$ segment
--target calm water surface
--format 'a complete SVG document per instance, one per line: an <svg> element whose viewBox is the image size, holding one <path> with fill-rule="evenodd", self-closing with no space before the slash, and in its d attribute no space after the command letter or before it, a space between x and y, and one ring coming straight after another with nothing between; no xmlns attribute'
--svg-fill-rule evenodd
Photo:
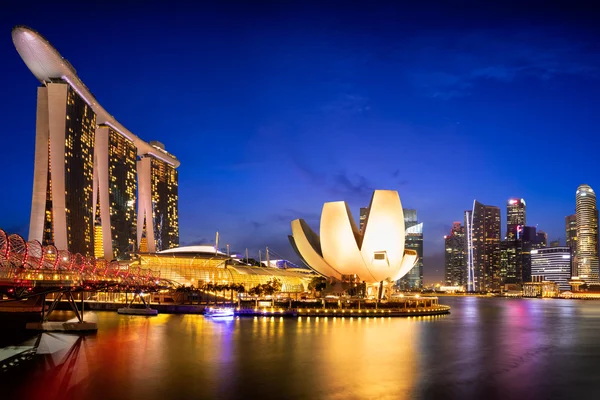
<svg viewBox="0 0 600 400"><path fill-rule="evenodd" d="M0 373L0 386L8 398L123 399L345 399L378 398L405 399L526 399L572 398L586 394L595 397L600 379L600 302L561 300L481 298L441 298L441 303L452 306L452 314L438 317L371 319L312 318L290 319L271 318L244 319L216 322L194 315L160 315L156 317L121 316L114 313L98 313L99 331L93 335L43 334L41 346L47 353L8 373Z"/></svg>

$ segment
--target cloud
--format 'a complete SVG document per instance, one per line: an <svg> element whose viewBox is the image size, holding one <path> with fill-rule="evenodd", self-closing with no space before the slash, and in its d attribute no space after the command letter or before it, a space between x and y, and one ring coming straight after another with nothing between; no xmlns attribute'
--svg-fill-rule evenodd
<svg viewBox="0 0 600 400"><path fill-rule="evenodd" d="M262 223L255 221L251 221L250 223L253 229L256 230L261 228L266 225L264 224L266 223Z"/></svg>
<svg viewBox="0 0 600 400"><path fill-rule="evenodd" d="M326 175L317 171L310 166L307 162L300 157L292 154L289 159L291 161L294 168L302 178L312 185L323 185L326 180Z"/></svg>
<svg viewBox="0 0 600 400"><path fill-rule="evenodd" d="M272 218L276 223L283 224L287 227L289 227L291 222L296 219L304 219L309 225L314 226L318 226L320 219L320 214L315 212L306 212L288 208L276 214L272 215Z"/></svg>
<svg viewBox="0 0 600 400"><path fill-rule="evenodd" d="M400 50L410 55L410 61L406 67L406 78L414 85L421 95L441 99L448 99L469 96L474 86L485 80L504 82L511 82L519 78L549 80L561 76L577 76L589 79L600 79L600 55L588 48L586 43L553 36L548 31L530 30L517 31L500 36L496 33L485 32L445 38L433 36L416 38L406 43Z"/></svg>
<svg viewBox="0 0 600 400"><path fill-rule="evenodd" d="M332 189L334 193L342 195L348 195L352 197L358 197L362 198L369 197L375 189L373 183L363 176L358 174L354 174L350 175L344 171L342 171L334 175Z"/></svg>

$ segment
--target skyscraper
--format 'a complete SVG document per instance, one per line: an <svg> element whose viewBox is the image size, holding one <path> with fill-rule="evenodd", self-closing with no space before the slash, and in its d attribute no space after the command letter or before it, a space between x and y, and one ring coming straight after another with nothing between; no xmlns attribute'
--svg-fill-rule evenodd
<svg viewBox="0 0 600 400"><path fill-rule="evenodd" d="M566 239L566 244L571 250L571 264L572 272L573 276L578 276L577 265L577 222L576 213L565 217Z"/></svg>
<svg viewBox="0 0 600 400"><path fill-rule="evenodd" d="M507 221L505 238L501 244L500 285L519 283L521 282L522 268L522 260L521 256L522 248L522 239L521 235L523 227L526 223L526 204L524 199L511 198L507 202Z"/></svg>
<svg viewBox="0 0 600 400"><path fill-rule="evenodd" d="M159 242L159 249L174 247L178 242L177 168L180 161L164 150L164 146L145 142L124 127L99 104L68 61L62 57L50 43L38 33L27 27L19 26L14 28L12 34L15 47L30 70L43 85L38 89L34 179L29 238L86 256L102 255L105 259L126 258L141 240L140 229L146 228ZM135 215L136 193L136 171L138 175L138 205L143 202L143 215ZM141 176L135 167L147 163L146 175ZM150 251L156 250L156 243L147 243ZM140 162L135 162L138 156L143 158Z"/></svg>
<svg viewBox="0 0 600 400"><path fill-rule="evenodd" d="M465 227L467 231L467 255L468 291L478 291L483 292L499 290L501 282L500 271L500 209L497 207L484 205L475 200L473 205L473 209L465 212Z"/></svg>
<svg viewBox="0 0 600 400"><path fill-rule="evenodd" d="M502 286L506 284L519 284L522 280L522 242L521 238L510 240L508 238L500 242L500 285Z"/></svg>
<svg viewBox="0 0 600 400"><path fill-rule="evenodd" d="M513 240L517 238L517 231L518 227L526 225L526 204L524 199L511 198L507 202L507 225L506 238L509 240Z"/></svg>
<svg viewBox="0 0 600 400"><path fill-rule="evenodd" d="M403 277L400 282L400 287L404 290L414 290L422 288L423 280L423 223L419 223L417 217L417 210L413 209L403 209L406 233L405 244L405 248L408 249L415 250L418 255L418 261L408 274Z"/></svg>
<svg viewBox="0 0 600 400"><path fill-rule="evenodd" d="M578 276L586 282L598 282L598 267L598 211L596 205L596 194L590 186L583 184L578 187L576 194L576 214L577 236L577 266Z"/></svg>
<svg viewBox="0 0 600 400"><path fill-rule="evenodd" d="M38 88L34 177L33 193L29 235L30 239L38 240L44 245L53 244L60 249L64 249L87 256L93 255L93 230L95 220L93 210L93 187L94 147L96 120L96 114L81 96L67 83L58 79L46 81L44 86Z"/></svg>
<svg viewBox="0 0 600 400"><path fill-rule="evenodd" d="M137 150L133 142L109 126L101 125L96 129L95 166L94 179L97 183L98 190L94 194L94 207L95 213L99 211L102 228L102 246L105 259L127 259L132 251L136 251L136 213L135 209L136 199L136 166Z"/></svg>
<svg viewBox="0 0 600 400"><path fill-rule="evenodd" d="M449 235L444 236L445 244L445 284L449 286L467 286L467 276L465 267L466 263L465 232L464 227L458 222L454 222Z"/></svg>
<svg viewBox="0 0 600 400"><path fill-rule="evenodd" d="M138 180L139 190L138 217L138 241L140 243L145 230L147 241L148 252L152 252L164 250L178 246L179 242L178 209L178 175L175 167L151 155L142 155L138 162ZM158 142L150 142L159 150L165 151L163 145Z"/></svg>
<svg viewBox="0 0 600 400"><path fill-rule="evenodd" d="M538 236L536 231L536 227L532 226L524 226L520 235L521 239L521 282L531 282L531 252L535 249L539 248L538 240Z"/></svg>

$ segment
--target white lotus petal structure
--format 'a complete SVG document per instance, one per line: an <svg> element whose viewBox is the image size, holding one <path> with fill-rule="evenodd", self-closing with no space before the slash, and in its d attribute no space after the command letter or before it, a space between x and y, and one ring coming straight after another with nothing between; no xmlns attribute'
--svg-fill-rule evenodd
<svg viewBox="0 0 600 400"><path fill-rule="evenodd" d="M359 231L346 202L342 201L325 203L322 211L320 227L320 238L302 218L291 221L292 233L290 241L295 250L305 263L316 272L324 276L342 279L344 275L357 275L359 279L369 284L388 280L395 281L401 278L411 270L417 261L417 253L413 250L405 249L405 226L402 205L397 191L387 190L376 190L373 194L363 231Z"/></svg>

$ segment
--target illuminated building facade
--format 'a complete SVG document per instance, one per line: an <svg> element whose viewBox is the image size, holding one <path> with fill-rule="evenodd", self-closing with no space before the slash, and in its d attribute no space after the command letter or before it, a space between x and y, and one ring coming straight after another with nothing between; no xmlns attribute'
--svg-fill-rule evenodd
<svg viewBox="0 0 600 400"><path fill-rule="evenodd" d="M506 240L516 240L518 236L518 226L526 226L526 204L524 199L511 198L507 202L507 223Z"/></svg>
<svg viewBox="0 0 600 400"><path fill-rule="evenodd" d="M325 203L321 215L320 236L315 233L304 220L298 219L291 222L292 234L289 238L292 246L306 265L322 276L331 277L341 281L347 277L353 275L366 284L382 284L380 288L399 280L413 268L417 260L417 251L405 248L406 238L404 216L398 192L390 190L377 190L373 193L363 231L358 229L347 204L342 201Z"/></svg>
<svg viewBox="0 0 600 400"><path fill-rule="evenodd" d="M30 28L19 26L12 31L13 42L22 59L42 85L38 90L34 179L29 239L87 256L102 254L105 259L126 258L141 240L141 227L148 227L149 251L159 248L170 248L178 243L177 174L178 160L160 145L145 142L124 127L100 105L80 79L73 68L46 39ZM144 214L135 216L136 191L147 194L148 199L140 196L138 203L145 202ZM142 178L139 174L138 156L148 160L148 174ZM100 216L102 241L94 240L96 214ZM102 252L95 248L95 243L102 243Z"/></svg>
<svg viewBox="0 0 600 400"><path fill-rule="evenodd" d="M274 267L255 267L246 265L239 260L235 260L211 246L202 245L194 246L179 247L151 254L143 254L130 265L161 271L161 279L167 279L177 285L200 287L203 283L226 284L242 284L248 290L260 284L265 284L275 278L282 284L281 292L294 293L300 293L306 291L311 280L315 275L311 270L289 268L285 269Z"/></svg>
<svg viewBox="0 0 600 400"><path fill-rule="evenodd" d="M94 204L99 206L99 212L102 228L102 246L103 258L108 260L117 259L129 259L131 253L136 250L136 213L135 209L137 184L136 183L136 166L137 150L133 142L122 135L108 125L100 125L96 131L96 147L95 184L98 189L95 195Z"/></svg>
<svg viewBox="0 0 600 400"><path fill-rule="evenodd" d="M559 286L554 282L544 281L542 276L534 276L534 281L523 283L523 297L532 297L553 298L558 297L560 293Z"/></svg>
<svg viewBox="0 0 600 400"><path fill-rule="evenodd" d="M88 256L93 255L93 232L94 224L93 201L93 162L96 115L92 109L78 93L67 83L58 79L53 79L45 82L45 86L38 88L34 177L33 193L30 226L30 240L38 240L44 245L53 244L58 248Z"/></svg>
<svg viewBox="0 0 600 400"><path fill-rule="evenodd" d="M501 285L522 283L522 239L518 239L512 240L505 239L500 244L500 275Z"/></svg>
<svg viewBox="0 0 600 400"><path fill-rule="evenodd" d="M577 236L577 270L579 278L587 282L598 282L598 212L596 204L596 197L595 193L591 187L585 184L579 186L576 193L576 214Z"/></svg>
<svg viewBox="0 0 600 400"><path fill-rule="evenodd" d="M500 246L501 259L500 264L500 285L521 283L522 279L522 259L521 255L522 251L522 236L523 228L526 223L526 203L524 199L512 198L507 201L506 235Z"/></svg>
<svg viewBox="0 0 600 400"><path fill-rule="evenodd" d="M565 219L566 246L570 247L571 251L571 255L572 273L573 276L578 276L577 265L577 221L576 214L571 214L573 215L566 216Z"/></svg>
<svg viewBox="0 0 600 400"><path fill-rule="evenodd" d="M570 290L570 286L569 281L571 277L571 253L569 247L564 246L562 247L557 247L537 249L531 251L531 272L532 276L542 276L544 281L550 281L556 283L561 291Z"/></svg>
<svg viewBox="0 0 600 400"><path fill-rule="evenodd" d="M482 292L495 291L500 289L501 282L500 269L500 209L497 207L484 205L475 200L474 202L473 209L465 212L465 225L467 232L467 261L468 291Z"/></svg>
<svg viewBox="0 0 600 400"><path fill-rule="evenodd" d="M463 226L458 222L454 222L449 235L444 236L445 246L445 286L466 287L467 283L466 264L466 254L465 231Z"/></svg>
<svg viewBox="0 0 600 400"><path fill-rule="evenodd" d="M406 235L405 248L416 251L418 258L414 267L399 281L399 285L402 290L417 290L423 288L423 223L418 223L417 210L413 209L403 209Z"/></svg>
<svg viewBox="0 0 600 400"><path fill-rule="evenodd" d="M145 233L149 253L177 247L179 243L178 204L178 173L174 166L152 156L142 156L138 162L138 175L139 193L138 216L141 222L138 226L138 238L140 242L143 234ZM159 149L165 149L159 142L151 142ZM143 230L144 224L147 230ZM150 230L146 227L154 227Z"/></svg>
<svg viewBox="0 0 600 400"><path fill-rule="evenodd" d="M102 230L102 226L100 221L96 221L94 228L94 257L97 259L104 259L103 236Z"/></svg>

